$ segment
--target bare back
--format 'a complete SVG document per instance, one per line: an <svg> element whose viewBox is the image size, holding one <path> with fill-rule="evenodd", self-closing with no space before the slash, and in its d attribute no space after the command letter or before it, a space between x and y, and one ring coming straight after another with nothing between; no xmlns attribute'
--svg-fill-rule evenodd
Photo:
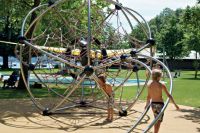
<svg viewBox="0 0 200 133"><path fill-rule="evenodd" d="M162 87L163 85L159 82L154 81L148 85L148 95L151 100L152 98L152 102L163 102L162 93Z"/></svg>
<svg viewBox="0 0 200 133"><path fill-rule="evenodd" d="M111 96L112 92L112 86L109 84L107 84L103 82L100 80L98 80L99 85L100 85L105 92L110 96Z"/></svg>
<svg viewBox="0 0 200 133"><path fill-rule="evenodd" d="M108 84L107 83L104 89L106 93L110 96L111 96L112 92L112 86Z"/></svg>

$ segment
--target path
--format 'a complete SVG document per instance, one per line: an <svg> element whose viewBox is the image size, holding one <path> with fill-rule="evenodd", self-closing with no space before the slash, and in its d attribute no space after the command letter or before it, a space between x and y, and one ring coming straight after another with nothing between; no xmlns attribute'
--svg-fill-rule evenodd
<svg viewBox="0 0 200 133"><path fill-rule="evenodd" d="M116 113L114 122L110 123L103 122L106 117L105 111L98 110L93 108L85 109L86 108L80 109L76 109L65 112L67 113L61 114L53 115L49 117L40 115L34 106L33 106L31 101L27 100L0 100L0 131L3 133L9 133L13 132L20 133L64 133L68 132L73 133L118 133L125 133L129 128L133 122L135 120L139 117L144 107L145 103L140 101L135 107L136 111L132 110L127 117L120 118ZM162 122L160 133L195 133L200 132L200 109L196 109L191 107L181 106L182 111L176 111L171 103L166 110L163 123ZM143 128L150 123L153 117L151 111L145 118L142 123L134 132L141 132L142 128ZM99 112L99 114L95 113Z"/></svg>

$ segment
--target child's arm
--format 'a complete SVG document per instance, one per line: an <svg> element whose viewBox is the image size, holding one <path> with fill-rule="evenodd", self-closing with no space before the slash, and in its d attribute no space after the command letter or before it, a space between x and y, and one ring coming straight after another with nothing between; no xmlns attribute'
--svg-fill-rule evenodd
<svg viewBox="0 0 200 133"><path fill-rule="evenodd" d="M112 92L112 86L108 84L106 84L106 91L109 96L111 96Z"/></svg>
<svg viewBox="0 0 200 133"><path fill-rule="evenodd" d="M171 94L170 95L165 85L163 84L162 83L162 88L166 94L175 106L178 111L179 109L179 107L175 102Z"/></svg>
<svg viewBox="0 0 200 133"><path fill-rule="evenodd" d="M147 87L148 91L147 98L145 109L146 109L150 102L150 95L149 90L149 86Z"/></svg>

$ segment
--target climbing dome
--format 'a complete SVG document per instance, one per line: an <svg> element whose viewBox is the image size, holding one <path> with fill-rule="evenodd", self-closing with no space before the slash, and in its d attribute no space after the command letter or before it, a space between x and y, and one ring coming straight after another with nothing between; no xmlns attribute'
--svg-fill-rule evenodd
<svg viewBox="0 0 200 133"><path fill-rule="evenodd" d="M151 69L153 64L159 64L162 68L168 83L170 92L172 91L172 81L169 71L165 65L154 57L155 47L155 43L151 36L151 32L148 24L140 14L132 9L122 6L118 1L106 0L62 0L54 1L50 0L47 4L43 4L33 9L28 13L23 22L19 43L16 47L16 54L20 60L21 64L21 73L26 87L33 102L39 110L43 112L43 115L49 115L53 113L61 112L70 108L81 107L90 107L106 109L107 100L108 96L98 83L98 76L103 74L106 78L106 82L112 85L115 95L115 100L114 109L119 112L119 116L126 116L136 103L140 97L150 78ZM134 29L136 24L140 30L141 34L145 35L145 40L134 35ZM133 125L129 132L133 130L143 118L148 110L148 107L138 120ZM144 131L148 131L157 120L157 117ZM167 107L168 101L167 98L163 111Z"/></svg>

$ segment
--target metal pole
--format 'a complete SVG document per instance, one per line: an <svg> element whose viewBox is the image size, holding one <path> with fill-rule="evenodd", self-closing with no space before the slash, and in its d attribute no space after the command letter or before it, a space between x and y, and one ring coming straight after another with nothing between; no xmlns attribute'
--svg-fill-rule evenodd
<svg viewBox="0 0 200 133"><path fill-rule="evenodd" d="M163 43L163 62L166 66L167 64L166 65L165 55L165 47ZM165 71L163 71L163 80L165 80Z"/></svg>
<svg viewBox="0 0 200 133"><path fill-rule="evenodd" d="M88 0L88 32L87 45L87 49L88 63L88 67L90 64L90 56L91 42L91 0Z"/></svg>

